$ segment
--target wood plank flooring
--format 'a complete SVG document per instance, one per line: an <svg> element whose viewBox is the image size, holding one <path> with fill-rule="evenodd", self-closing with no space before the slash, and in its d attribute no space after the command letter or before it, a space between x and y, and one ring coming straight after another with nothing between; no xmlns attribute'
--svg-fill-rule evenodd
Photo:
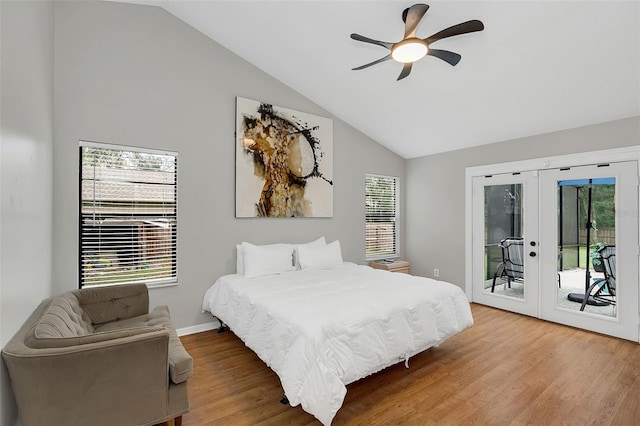
<svg viewBox="0 0 640 426"><path fill-rule="evenodd" d="M629 342L479 305L472 304L475 325L442 344L410 359L409 370L401 363L348 386L346 398L332 425L457 425L461 424L502 425L640 425L640 345ZM231 332L210 331L182 337L185 347L194 358L195 373L189 384L191 411L183 416L183 426L224 425L320 425L319 421L301 409L279 404L282 392L278 377Z"/></svg>

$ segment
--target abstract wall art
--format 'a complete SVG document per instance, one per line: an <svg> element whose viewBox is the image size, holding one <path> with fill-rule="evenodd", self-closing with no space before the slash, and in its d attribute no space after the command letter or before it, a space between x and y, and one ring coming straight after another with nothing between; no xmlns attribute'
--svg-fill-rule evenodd
<svg viewBox="0 0 640 426"><path fill-rule="evenodd" d="M292 110L253 100L237 97L236 108L236 217L333 217L333 124L331 119Z"/></svg>

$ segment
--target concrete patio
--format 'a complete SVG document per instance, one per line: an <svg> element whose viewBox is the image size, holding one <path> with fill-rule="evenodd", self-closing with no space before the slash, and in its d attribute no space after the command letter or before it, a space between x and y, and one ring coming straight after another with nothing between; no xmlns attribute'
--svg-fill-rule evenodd
<svg viewBox="0 0 640 426"><path fill-rule="evenodd" d="M570 301L567 297L569 293L577 293L582 294L585 290L585 269L577 268L559 272L561 285L558 288L558 281L554 281L554 286L557 290L557 306L562 309L580 311L581 303ZM507 285L505 281L497 280L494 293L510 297L520 298L524 298L524 286L522 283L512 282L510 289ZM585 313L616 317L615 305L601 306L585 305ZM591 279L598 278L602 278L604 274L591 271ZM491 282L490 280L485 283L485 291L491 292Z"/></svg>

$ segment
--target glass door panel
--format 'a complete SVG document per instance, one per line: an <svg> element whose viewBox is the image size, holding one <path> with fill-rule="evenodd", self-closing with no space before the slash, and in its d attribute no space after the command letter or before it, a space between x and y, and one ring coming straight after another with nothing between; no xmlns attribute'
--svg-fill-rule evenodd
<svg viewBox="0 0 640 426"><path fill-rule="evenodd" d="M473 297L474 301L496 307L530 315L537 315L537 242L537 174L533 172L525 172L477 177L473 178Z"/></svg>
<svg viewBox="0 0 640 426"><path fill-rule="evenodd" d="M484 186L484 251L485 263L484 278L485 282L483 291L521 299L524 298L523 232L522 225L523 212L522 207L522 183L512 184L490 185Z"/></svg>
<svg viewBox="0 0 640 426"><path fill-rule="evenodd" d="M617 314L615 300L615 237L616 233L615 208L616 177L561 180L557 182L558 228L558 244L557 248L558 270L557 307L616 318Z"/></svg>
<svg viewBox="0 0 640 426"><path fill-rule="evenodd" d="M545 249L541 251L540 314L541 318L637 341L638 337L638 248L637 244L638 228L637 167L636 163L629 162L541 171L540 175L541 227L540 239Z"/></svg>

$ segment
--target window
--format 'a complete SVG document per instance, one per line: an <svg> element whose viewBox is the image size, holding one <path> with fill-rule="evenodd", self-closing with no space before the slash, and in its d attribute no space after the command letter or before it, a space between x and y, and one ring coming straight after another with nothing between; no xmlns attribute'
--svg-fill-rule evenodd
<svg viewBox="0 0 640 426"><path fill-rule="evenodd" d="M367 174L365 188L366 256L367 260L398 257L398 177L393 177Z"/></svg>
<svg viewBox="0 0 640 426"><path fill-rule="evenodd" d="M177 282L177 153L165 152L85 142L80 142L79 280L81 287L88 286L133 283L161 284Z"/></svg>

